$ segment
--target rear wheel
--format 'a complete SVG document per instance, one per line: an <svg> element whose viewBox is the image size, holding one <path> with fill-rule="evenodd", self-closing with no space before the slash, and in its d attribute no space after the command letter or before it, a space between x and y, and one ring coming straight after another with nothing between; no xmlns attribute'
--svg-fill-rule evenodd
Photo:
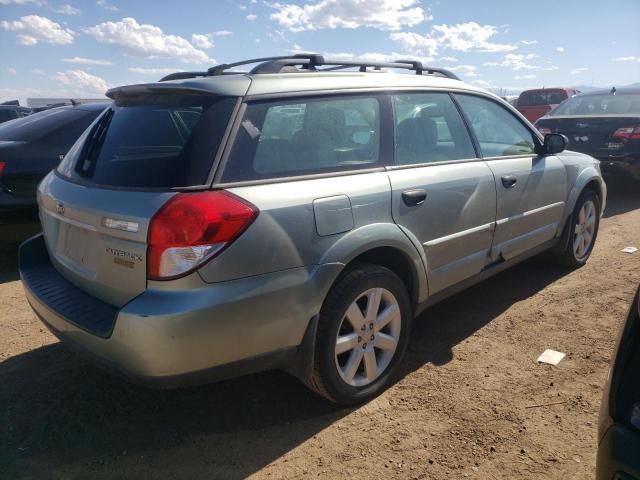
<svg viewBox="0 0 640 480"><path fill-rule="evenodd" d="M377 395L388 386L406 349L411 321L411 305L405 286L398 276L387 268L364 264L351 269L339 279L330 292L321 310L317 333L313 373L309 382L310 387L330 400L342 404L352 404L365 401Z"/></svg>
<svg viewBox="0 0 640 480"><path fill-rule="evenodd" d="M600 202L596 193L591 190L585 190L580 196L577 202L570 220L569 231L569 237L563 249L556 251L558 260L565 265L574 268L578 268L584 265L590 256L596 241L599 226L600 216Z"/></svg>

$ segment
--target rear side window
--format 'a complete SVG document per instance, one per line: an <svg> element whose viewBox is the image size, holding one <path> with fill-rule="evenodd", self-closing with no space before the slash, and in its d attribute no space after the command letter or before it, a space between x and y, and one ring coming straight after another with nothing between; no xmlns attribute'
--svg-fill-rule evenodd
<svg viewBox="0 0 640 480"><path fill-rule="evenodd" d="M61 127L77 120L85 116L89 112L71 107L60 107L47 110L28 116L19 118L9 123L0 126L0 140L7 141L23 141L32 142L50 134Z"/></svg>
<svg viewBox="0 0 640 480"><path fill-rule="evenodd" d="M72 149L58 168L60 174L98 185L140 188L170 188L202 185L206 183L214 160L235 104L235 98L183 94L179 95L153 95L121 102L108 108Z"/></svg>
<svg viewBox="0 0 640 480"><path fill-rule="evenodd" d="M248 105L222 176L222 182L242 181L357 169L378 166L380 159L380 106L377 98L365 97L342 97L253 103Z"/></svg>
<svg viewBox="0 0 640 480"><path fill-rule="evenodd" d="M521 107L524 106L537 106L556 105L562 103L568 97L565 91L561 90L549 90L547 91L541 91L523 92L518 99L517 106Z"/></svg>
<svg viewBox="0 0 640 480"><path fill-rule="evenodd" d="M476 156L470 137L459 113L450 96L445 93L416 93L418 94L395 95L393 99L396 137L395 141L396 165L415 164L472 158Z"/></svg>
<svg viewBox="0 0 640 480"><path fill-rule="evenodd" d="M480 146L484 157L515 156L535 153L535 145L533 134L509 111L494 101L481 97L469 95L460 95L456 94L456 98L469 121Z"/></svg>

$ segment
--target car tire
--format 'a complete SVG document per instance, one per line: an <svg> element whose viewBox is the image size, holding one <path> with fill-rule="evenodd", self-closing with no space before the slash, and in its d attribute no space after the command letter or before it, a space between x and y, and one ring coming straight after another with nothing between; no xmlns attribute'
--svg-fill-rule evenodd
<svg viewBox="0 0 640 480"><path fill-rule="evenodd" d="M316 335L312 372L307 382L308 386L321 395L338 404L349 405L364 402L378 395L390 384L398 370L398 366L406 350L412 321L412 307L406 287L400 278L392 271L382 266L367 264L361 264L348 269L337 281L330 291L321 309Z"/></svg>
<svg viewBox="0 0 640 480"><path fill-rule="evenodd" d="M582 192L576 204L568 225L568 237L561 248L556 249L556 257L560 264L572 268L579 268L585 265L592 252L596 239L599 227L600 217L600 199L594 191L589 189Z"/></svg>

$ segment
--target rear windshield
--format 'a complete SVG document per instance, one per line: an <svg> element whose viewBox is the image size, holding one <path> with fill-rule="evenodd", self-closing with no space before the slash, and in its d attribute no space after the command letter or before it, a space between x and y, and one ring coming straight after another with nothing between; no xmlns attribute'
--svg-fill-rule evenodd
<svg viewBox="0 0 640 480"><path fill-rule="evenodd" d="M13 121L0 125L0 140L5 141L34 141L54 131L62 126L91 114L96 116L98 112L94 112L68 107L56 108L40 112L29 116L18 118Z"/></svg>
<svg viewBox="0 0 640 480"><path fill-rule="evenodd" d="M125 100L111 106L78 141L58 168L58 172L65 176L97 185L140 188L170 188L202 185L206 183L214 160L235 104L235 98L184 94L180 95L154 95L129 101Z"/></svg>
<svg viewBox="0 0 640 480"><path fill-rule="evenodd" d="M537 91L523 92L520 96L517 102L517 106L536 106L555 105L559 104L569 97L564 90L546 90L544 91Z"/></svg>
<svg viewBox="0 0 640 480"><path fill-rule="evenodd" d="M556 108L550 115L555 116L578 115L582 116L599 115L609 115L640 114L640 94L603 94L601 95L592 95L578 96L571 99Z"/></svg>

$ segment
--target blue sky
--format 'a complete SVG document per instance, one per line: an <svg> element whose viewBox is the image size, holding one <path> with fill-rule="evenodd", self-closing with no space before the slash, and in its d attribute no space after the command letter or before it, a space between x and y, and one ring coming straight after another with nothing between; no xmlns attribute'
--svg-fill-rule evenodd
<svg viewBox="0 0 640 480"><path fill-rule="evenodd" d="M40 96L97 96L110 86L156 80L171 71L202 69L219 62L299 51L311 51L344 58L363 56L374 60L413 56L431 64L452 69L465 80L486 88L522 89L543 86L593 85L606 87L640 82L640 0L618 0L610 3L570 0L520 2L503 0L446 0L434 1L404 0L239 0L183 0L179 3L144 0L0 0L0 42L3 62L0 71L0 100Z"/></svg>

